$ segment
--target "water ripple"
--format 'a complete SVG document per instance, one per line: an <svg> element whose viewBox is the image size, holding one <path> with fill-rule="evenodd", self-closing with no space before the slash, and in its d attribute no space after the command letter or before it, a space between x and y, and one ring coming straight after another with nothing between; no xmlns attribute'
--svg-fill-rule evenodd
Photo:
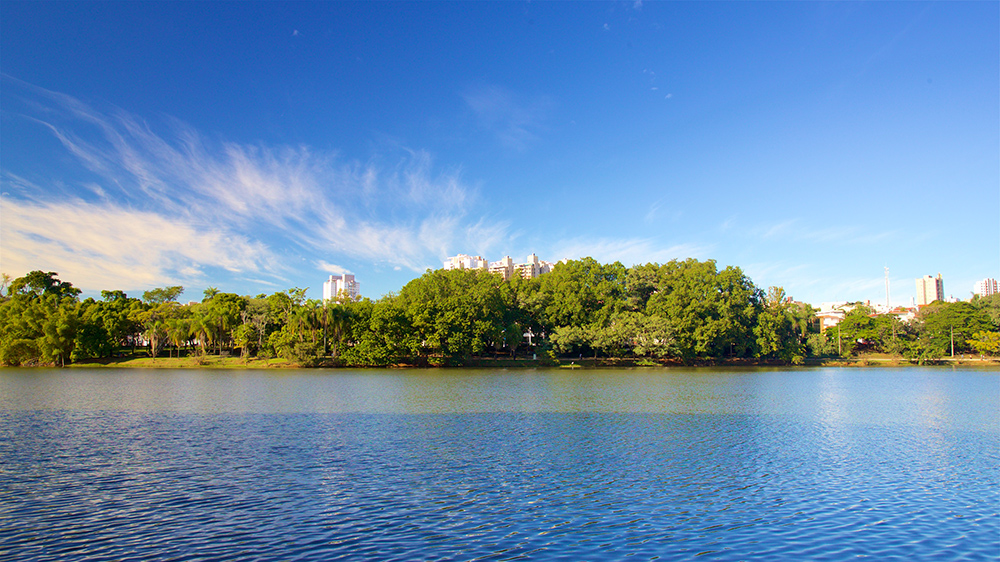
<svg viewBox="0 0 1000 562"><path fill-rule="evenodd" d="M996 430L966 429L938 415L934 425L870 423L867 413L852 424L779 413L597 412L484 412L425 414L311 413L206 413L45 409L0 411L0 558L27 560L216 560L583 560L764 560L929 559L994 560L1000 553L1000 443Z"/></svg>

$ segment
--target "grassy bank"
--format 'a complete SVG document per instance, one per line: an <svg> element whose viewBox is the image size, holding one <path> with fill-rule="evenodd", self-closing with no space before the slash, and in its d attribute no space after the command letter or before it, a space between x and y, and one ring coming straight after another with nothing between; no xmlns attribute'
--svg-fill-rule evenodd
<svg viewBox="0 0 1000 562"><path fill-rule="evenodd" d="M418 364L394 365L401 368L416 367L520 368L550 367L615 368L672 367L740 367L763 366L782 367L788 364L771 361L743 360L702 360L686 362L674 359L652 361L648 359L620 358L574 358L561 360L557 365L540 360L504 357L496 358L482 357L450 362L446 365L423 361ZM152 358L138 354L113 358L81 362L68 366L72 368L144 368L167 369L276 369L301 368L296 364L283 358L247 358L213 355ZM809 367L887 367L914 366L918 363L899 356L883 355L867 355L853 358L807 358L802 365ZM924 365L947 365L981 367L1000 369L1000 362L997 358L957 357L927 361ZM339 368L335 361L328 359L319 363L318 368Z"/></svg>
<svg viewBox="0 0 1000 562"><path fill-rule="evenodd" d="M151 368L174 369L265 369L298 368L298 365L281 358L270 359L256 358L243 359L239 357L220 356L206 355L208 356L158 357L154 358L136 355L79 362L68 366L75 368Z"/></svg>

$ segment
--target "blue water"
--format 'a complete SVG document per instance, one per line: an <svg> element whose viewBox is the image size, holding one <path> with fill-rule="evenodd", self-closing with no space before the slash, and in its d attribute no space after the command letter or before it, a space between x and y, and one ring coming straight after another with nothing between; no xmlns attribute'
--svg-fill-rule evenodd
<svg viewBox="0 0 1000 562"><path fill-rule="evenodd" d="M515 560L856 560L996 560L1000 547L1000 373L927 368L904 369L489 371L168 371L0 370L0 558L23 560Z"/></svg>

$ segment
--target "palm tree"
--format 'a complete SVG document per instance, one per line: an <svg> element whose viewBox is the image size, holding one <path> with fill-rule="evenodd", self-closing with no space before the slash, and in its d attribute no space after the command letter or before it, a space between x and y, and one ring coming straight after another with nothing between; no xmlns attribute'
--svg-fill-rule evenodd
<svg viewBox="0 0 1000 562"><path fill-rule="evenodd" d="M298 334L300 343L304 341L304 337L305 331L309 333L313 343L316 343L316 335L315 331L321 324L317 308L311 303L307 303L293 313L290 323Z"/></svg>
<svg viewBox="0 0 1000 562"><path fill-rule="evenodd" d="M189 330L189 334L197 340L201 350L201 354L205 356L206 350L206 346L212 342L215 334L215 326L209 315L202 313L197 313L190 319Z"/></svg>
<svg viewBox="0 0 1000 562"><path fill-rule="evenodd" d="M324 331L324 354L328 350L328 341L333 345L329 345L332 350L332 356L336 358L340 341L341 341L349 320L349 312L342 304L334 302L327 302L323 309ZM329 341L327 338L329 333Z"/></svg>
<svg viewBox="0 0 1000 562"><path fill-rule="evenodd" d="M179 354L181 345L187 341L190 331L190 327L188 319L180 318L171 318L166 321L166 326L167 336L170 341L177 349L177 357Z"/></svg>

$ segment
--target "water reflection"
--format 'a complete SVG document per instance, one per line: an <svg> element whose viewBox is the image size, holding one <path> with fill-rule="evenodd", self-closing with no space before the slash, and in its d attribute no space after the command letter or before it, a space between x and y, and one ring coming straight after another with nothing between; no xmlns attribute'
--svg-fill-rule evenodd
<svg viewBox="0 0 1000 562"><path fill-rule="evenodd" d="M990 407L999 399L996 373L968 372L961 376L948 376L952 371L928 369L709 370L703 369L567 370L493 370L247 371L145 370L28 370L0 369L0 409L5 410L42 410L219 413L349 413L604 412L637 412L716 415L810 416L828 432L845 426L914 424L943 430L956 415L968 419L981 431L994 430L998 416Z"/></svg>

